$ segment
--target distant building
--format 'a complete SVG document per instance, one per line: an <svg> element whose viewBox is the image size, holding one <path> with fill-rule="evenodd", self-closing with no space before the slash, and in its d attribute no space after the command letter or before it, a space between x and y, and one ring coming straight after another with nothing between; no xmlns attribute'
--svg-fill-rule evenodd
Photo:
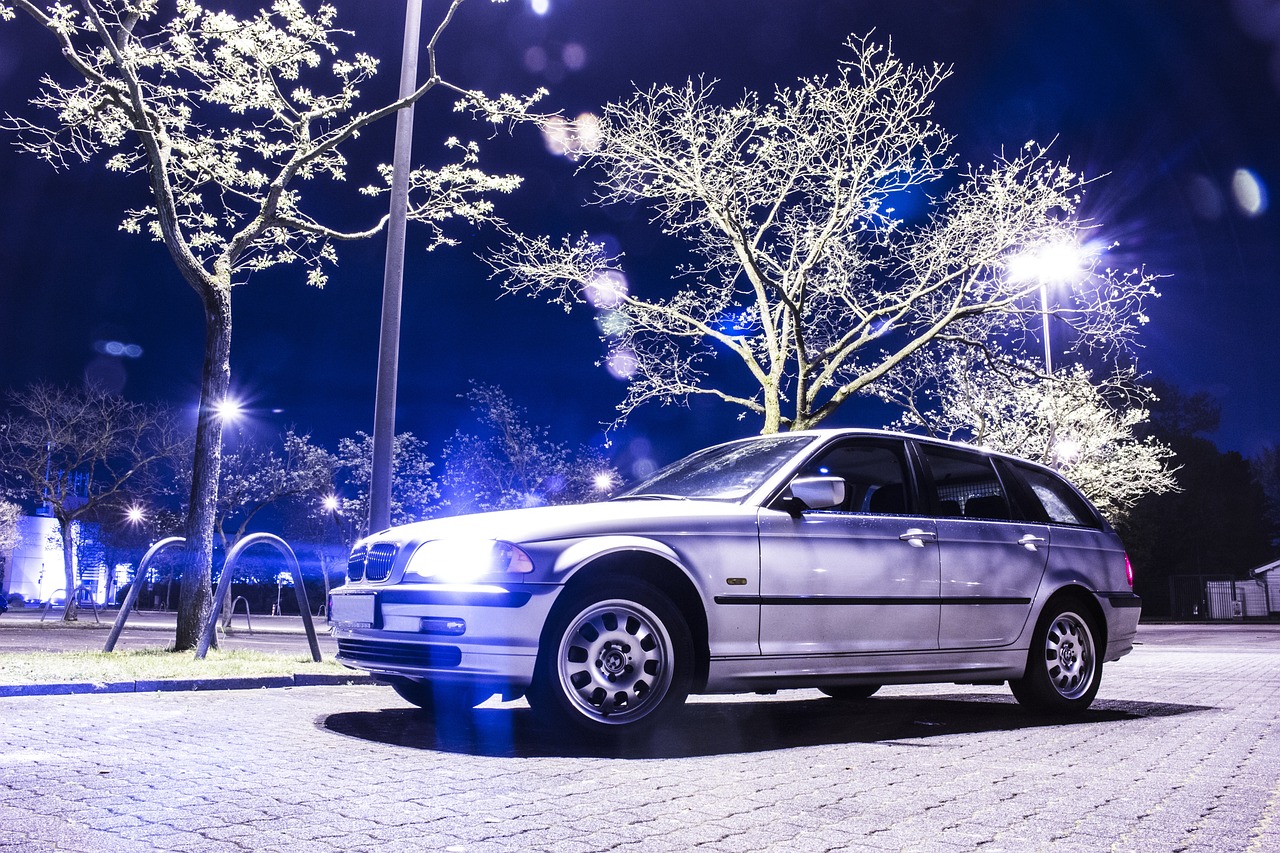
<svg viewBox="0 0 1280 853"><path fill-rule="evenodd" d="M1267 617L1280 612L1280 570L1280 560L1250 570L1251 580L1242 581L1237 580L1211 581L1205 584L1209 618L1214 620L1253 617Z"/></svg>
<svg viewBox="0 0 1280 853"><path fill-rule="evenodd" d="M40 514L20 517L18 525L20 542L9 555L2 555L4 573L2 590L4 595L19 594L27 601L62 600L66 593L65 576L59 524L56 519ZM82 597L88 597L100 604L104 603L107 592L108 573L104 563L85 558L82 548L77 563L79 585L83 588ZM97 539L97 525L81 523L73 523L73 534L79 542L82 537Z"/></svg>

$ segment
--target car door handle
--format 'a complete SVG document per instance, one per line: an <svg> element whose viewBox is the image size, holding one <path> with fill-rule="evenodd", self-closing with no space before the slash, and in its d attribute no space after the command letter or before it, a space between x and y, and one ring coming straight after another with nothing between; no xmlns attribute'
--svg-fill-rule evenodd
<svg viewBox="0 0 1280 853"><path fill-rule="evenodd" d="M1037 545L1044 544L1046 540L1042 537L1031 534L1027 534L1019 539L1018 543L1030 551L1037 551Z"/></svg>
<svg viewBox="0 0 1280 853"><path fill-rule="evenodd" d="M912 528L899 536L900 541L908 542L912 547L923 548L926 541L933 541L937 539L935 533Z"/></svg>

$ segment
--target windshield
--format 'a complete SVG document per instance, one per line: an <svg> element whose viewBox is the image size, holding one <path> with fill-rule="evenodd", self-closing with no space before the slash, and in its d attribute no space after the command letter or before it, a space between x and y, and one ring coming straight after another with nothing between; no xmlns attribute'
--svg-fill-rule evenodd
<svg viewBox="0 0 1280 853"><path fill-rule="evenodd" d="M713 447L699 451L665 467L614 499L667 498L736 501L745 498L761 486L778 468L811 442L812 437L790 436L774 436Z"/></svg>

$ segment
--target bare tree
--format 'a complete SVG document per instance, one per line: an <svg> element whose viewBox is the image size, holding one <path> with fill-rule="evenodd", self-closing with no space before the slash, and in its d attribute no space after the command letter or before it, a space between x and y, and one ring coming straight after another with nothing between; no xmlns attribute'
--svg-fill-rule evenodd
<svg viewBox="0 0 1280 853"><path fill-rule="evenodd" d="M584 446L573 452L566 444L551 440L547 428L528 424L525 411L496 386L473 385L467 397L476 416L477 433L457 431L444 450L442 484L450 511L473 512L529 506L585 502L605 496L619 483L619 476L599 451Z"/></svg>
<svg viewBox="0 0 1280 853"><path fill-rule="evenodd" d="M0 497L0 613L6 612L8 605L7 600L3 591L8 561L11 553L21 542L21 537L18 525L23 509L17 504L7 501Z"/></svg>
<svg viewBox="0 0 1280 853"><path fill-rule="evenodd" d="M326 602L334 578L345 575L348 556L354 541L351 525L341 512L341 502L330 485L329 490L317 500L301 498L287 501L282 507L284 535L301 558L304 551L309 551L320 568L323 592Z"/></svg>
<svg viewBox="0 0 1280 853"><path fill-rule="evenodd" d="M1122 521L1142 496L1177 490L1172 450L1157 438L1141 434L1150 417L1146 404L1154 397L1132 370L1117 370L1099 381L1078 364L1045 378L1032 363L986 360L973 351L953 345L942 358L913 358L873 387L877 394L904 411L891 428L926 431L931 436L966 441L1056 467L1075 483L1112 523Z"/></svg>
<svg viewBox="0 0 1280 853"><path fill-rule="evenodd" d="M282 452L258 443L243 435L224 451L216 517L216 531L225 552L245 535L253 521L263 510L289 500L311 498L317 501L331 492L337 459L327 451L311 442L309 435L299 435L292 428L284 434Z"/></svg>
<svg viewBox="0 0 1280 853"><path fill-rule="evenodd" d="M19 505L0 498L0 555L6 555L18 546L21 540L18 524L23 511ZM0 577L1 583L4 577Z"/></svg>
<svg viewBox="0 0 1280 853"><path fill-rule="evenodd" d="M980 345L974 331L1006 336L1033 330L1041 317L1037 282L1009 274L1012 258L1032 247L1079 238L1086 225L1078 216L1086 180L1034 142L985 166L956 169L949 136L931 120L933 97L950 68L911 66L868 38L850 38L851 58L831 77L806 78L765 98L750 92L725 107L712 84L698 80L637 91L628 101L606 105L584 166L597 170L599 203L647 205L662 232L685 241L695 261L679 271L679 284L672 295L634 293L623 278L620 259L590 239L516 236L487 259L507 290L544 298L567 309L584 301L606 306L611 362L630 378L629 393L619 407L622 419L643 403L679 401L695 394L711 395L762 418L762 432L813 427L910 357L947 338ZM1151 278L1140 269L1123 272L1095 268L1082 271L1082 284L1050 310L1073 327L1078 346L1124 347L1142 322L1143 300L1154 295ZM711 384L707 364L724 355L742 368L736 386ZM932 207L924 221L908 222L894 212L896 198L917 197Z"/></svg>
<svg viewBox="0 0 1280 853"><path fill-rule="evenodd" d="M1256 479L1263 489L1266 499L1266 515L1271 527L1272 545L1280 545L1280 447L1274 444L1269 444L1250 460L1250 465Z"/></svg>
<svg viewBox="0 0 1280 853"><path fill-rule="evenodd" d="M161 407L134 403L91 386L81 390L36 383L10 395L11 407L0 424L0 470L4 475L4 487L10 496L43 501L58 522L64 558L66 605L63 620L75 622L77 577L74 526L80 520L90 518L139 495L163 492L168 482L165 469L187 448L173 412Z"/></svg>
<svg viewBox="0 0 1280 853"><path fill-rule="evenodd" d="M396 435L392 450L391 524L396 525L417 521L432 516L438 507L439 487L430 474L434 465L426 451L426 443L409 432ZM373 438L361 431L353 438L340 439L337 456L338 476L332 509L336 523L340 524L349 545L368 534L369 492L372 472Z"/></svg>
<svg viewBox="0 0 1280 853"><path fill-rule="evenodd" d="M335 28L336 7L322 4L310 13L299 0L282 0L245 18L205 9L192 0L161 6L152 0L82 0L77 4L0 0L0 20L22 13L52 35L79 82L65 85L48 74L33 104L46 114L45 123L8 116L6 126L18 134L19 147L57 167L101 158L112 172L146 175L151 204L126 213L121 228L159 240L203 306L205 340L189 514L186 525L187 548L175 649L194 648L211 604L210 583L222 426L216 412L229 395L233 289L253 272L282 264L303 264L310 284L322 286L337 243L371 236L383 230L387 216L362 229L346 230L324 224L303 190L310 183L345 180L347 161L341 149L369 126L440 87L497 120L520 114L530 102L505 95L491 99L443 80L436 67L436 45L464 0L448 2L427 48L426 80L408 97L365 110L357 107L361 89L377 71L377 60L363 52L344 59L337 44L346 33ZM443 227L453 217L477 224L494 218L488 194L513 190L520 178L490 175L478 169L476 145L450 139L451 163L412 171L409 215L429 228L431 246L451 242ZM363 191L375 195L387 191L384 181Z"/></svg>

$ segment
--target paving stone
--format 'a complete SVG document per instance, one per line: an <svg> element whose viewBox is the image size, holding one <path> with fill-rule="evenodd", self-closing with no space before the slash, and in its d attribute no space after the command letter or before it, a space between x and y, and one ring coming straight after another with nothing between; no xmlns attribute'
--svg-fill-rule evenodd
<svg viewBox="0 0 1280 853"><path fill-rule="evenodd" d="M1173 647L1148 644L1108 668L1095 708L1080 721L1032 719L1020 711L1003 688L952 686L889 687L854 712L809 690L771 696L697 697L652 746L618 753L555 742L533 726L523 705L481 710L476 722L437 727L379 686L313 686L271 690L90 694L0 698L0 851L266 851L319 853L393 850L470 853L627 851L733 853L868 850L985 851L1280 850L1280 660L1274 626L1246 626L1229 646Z"/></svg>

